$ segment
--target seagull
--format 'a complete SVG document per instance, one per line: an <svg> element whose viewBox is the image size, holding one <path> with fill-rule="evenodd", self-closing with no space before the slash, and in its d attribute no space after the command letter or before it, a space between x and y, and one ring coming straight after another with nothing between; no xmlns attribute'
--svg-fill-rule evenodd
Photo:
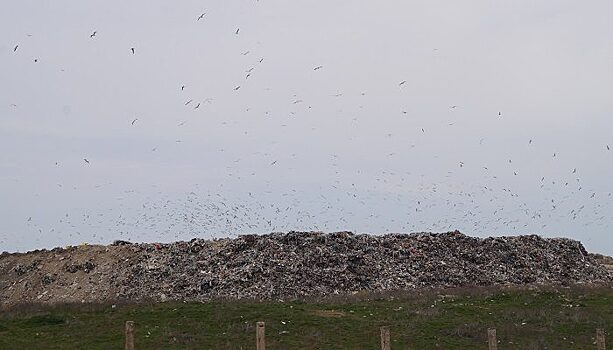
<svg viewBox="0 0 613 350"><path fill-rule="evenodd" d="M572 173L575 174L577 170L578 169L574 168Z"/></svg>
<svg viewBox="0 0 613 350"><path fill-rule="evenodd" d="M406 82L406 80L404 80L398 84L400 85L398 86L401 86L405 84Z"/></svg>
<svg viewBox="0 0 613 350"><path fill-rule="evenodd" d="M90 164L89 160L85 158L83 158L86 163L89 164Z"/></svg>
<svg viewBox="0 0 613 350"><path fill-rule="evenodd" d="M30 222L32 219L30 216L27 221Z"/></svg>
<svg viewBox="0 0 613 350"><path fill-rule="evenodd" d="M278 162L277 161L278 160L273 161L270 165L274 165Z"/></svg>
<svg viewBox="0 0 613 350"><path fill-rule="evenodd" d="M248 77L251 76L251 73L249 73L247 74L245 79L246 79L250 78Z"/></svg>
<svg viewBox="0 0 613 350"><path fill-rule="evenodd" d="M450 109L454 109L458 107L457 105L453 105L449 107Z"/></svg>
<svg viewBox="0 0 613 350"><path fill-rule="evenodd" d="M237 30L235 32L236 35L238 35L240 30L240 28L237 28Z"/></svg>
<svg viewBox="0 0 613 350"><path fill-rule="evenodd" d="M193 101L193 99L191 99L184 104L187 105Z"/></svg>
<svg viewBox="0 0 613 350"><path fill-rule="evenodd" d="M15 52L16 52L19 46L20 45L16 45L13 50Z"/></svg>
<svg viewBox="0 0 613 350"><path fill-rule="evenodd" d="M131 49L132 54L135 54L135 50L133 46Z"/></svg>
<svg viewBox="0 0 613 350"><path fill-rule="evenodd" d="M239 86L241 85L237 86L233 89L236 91L239 90L241 86Z"/></svg>
<svg viewBox="0 0 613 350"><path fill-rule="evenodd" d="M198 109L200 107L201 103L198 103L195 107L194 109Z"/></svg>
<svg viewBox="0 0 613 350"><path fill-rule="evenodd" d="M181 91L184 91L185 87L185 85L182 85L181 87Z"/></svg>
<svg viewBox="0 0 613 350"><path fill-rule="evenodd" d="M312 70L316 71L324 67L322 66L321 65L316 67Z"/></svg>
<svg viewBox="0 0 613 350"><path fill-rule="evenodd" d="M262 63L264 59L265 58L261 58L259 61L259 63Z"/></svg>
<svg viewBox="0 0 613 350"><path fill-rule="evenodd" d="M198 21L204 17L206 13L207 12L203 13L197 18L197 22Z"/></svg>
<svg viewBox="0 0 613 350"><path fill-rule="evenodd" d="M608 145L606 146L607 150L610 150L610 146Z"/></svg>
<svg viewBox="0 0 613 350"><path fill-rule="evenodd" d="M501 112L498 112L498 116L501 116Z"/></svg>
<svg viewBox="0 0 613 350"><path fill-rule="evenodd" d="M98 31L93 31L93 32L90 36L90 38L92 38L96 36L97 32Z"/></svg>
<svg viewBox="0 0 613 350"><path fill-rule="evenodd" d="M131 125L134 125L138 119L139 118L135 118L131 123Z"/></svg>

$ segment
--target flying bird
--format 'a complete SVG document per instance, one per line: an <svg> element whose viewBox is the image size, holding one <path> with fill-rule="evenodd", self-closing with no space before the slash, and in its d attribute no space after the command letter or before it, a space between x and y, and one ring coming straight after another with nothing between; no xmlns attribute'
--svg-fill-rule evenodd
<svg viewBox="0 0 613 350"><path fill-rule="evenodd" d="M194 109L198 109L200 107L201 103L198 103L195 107Z"/></svg>
<svg viewBox="0 0 613 350"><path fill-rule="evenodd" d="M240 28L237 28L237 30L235 32L236 35L238 35L240 30Z"/></svg>
<svg viewBox="0 0 613 350"><path fill-rule="evenodd" d="M400 85L398 86L401 86L405 84L406 82L406 80L404 80L398 84Z"/></svg>
<svg viewBox="0 0 613 350"><path fill-rule="evenodd" d="M132 54L135 54L135 50L133 46L131 49Z"/></svg>
<svg viewBox="0 0 613 350"><path fill-rule="evenodd" d="M324 67L320 65L320 66L315 67L314 70L315 71L319 70L320 69Z"/></svg>
<svg viewBox="0 0 613 350"><path fill-rule="evenodd" d="M184 91L185 87L185 85L182 85L181 87L181 91Z"/></svg>
<svg viewBox="0 0 613 350"><path fill-rule="evenodd" d="M135 118L131 123L131 125L134 125L138 119L139 118Z"/></svg>
<svg viewBox="0 0 613 350"><path fill-rule="evenodd" d="M233 89L236 91L239 90L241 86L239 86L241 85L237 86Z"/></svg>
<svg viewBox="0 0 613 350"><path fill-rule="evenodd" d="M202 13L197 19L197 21L198 21L204 17L206 13Z"/></svg>
<svg viewBox="0 0 613 350"><path fill-rule="evenodd" d="M93 31L93 32L90 36L90 38L92 38L96 36L97 32L98 31Z"/></svg>
<svg viewBox="0 0 613 350"><path fill-rule="evenodd" d="M186 105L190 104L193 100L194 99L192 99L188 100L185 104Z"/></svg>
<svg viewBox="0 0 613 350"><path fill-rule="evenodd" d="M606 146L607 150L610 150L610 146L608 145Z"/></svg>
<svg viewBox="0 0 613 350"><path fill-rule="evenodd" d="M16 45L13 50L15 52L16 52L19 46L20 45Z"/></svg>
<svg viewBox="0 0 613 350"><path fill-rule="evenodd" d="M89 160L85 158L83 158L86 163L89 164L90 164Z"/></svg>
<svg viewBox="0 0 613 350"><path fill-rule="evenodd" d="M274 165L278 162L277 161L278 160L273 161L270 165Z"/></svg>

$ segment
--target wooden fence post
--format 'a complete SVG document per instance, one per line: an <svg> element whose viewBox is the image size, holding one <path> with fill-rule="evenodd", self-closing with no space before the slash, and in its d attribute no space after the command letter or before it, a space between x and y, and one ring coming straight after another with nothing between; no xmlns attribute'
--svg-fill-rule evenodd
<svg viewBox="0 0 613 350"><path fill-rule="evenodd" d="M134 321L126 321L125 326L125 350L133 350L135 349L134 342Z"/></svg>
<svg viewBox="0 0 613 350"><path fill-rule="evenodd" d="M600 350L606 350L605 340L605 336L604 329L600 328L599 327L596 331L596 339L597 349Z"/></svg>
<svg viewBox="0 0 613 350"><path fill-rule="evenodd" d="M263 322L257 322L256 327L256 349L259 350L265 350L266 347L265 342L265 323Z"/></svg>
<svg viewBox="0 0 613 350"><path fill-rule="evenodd" d="M496 329L494 328L489 328L488 331L488 342L489 350L497 350L497 346Z"/></svg>
<svg viewBox="0 0 613 350"><path fill-rule="evenodd" d="M390 331L389 327L385 326L384 326L380 328L381 336L381 349L384 350L390 350Z"/></svg>

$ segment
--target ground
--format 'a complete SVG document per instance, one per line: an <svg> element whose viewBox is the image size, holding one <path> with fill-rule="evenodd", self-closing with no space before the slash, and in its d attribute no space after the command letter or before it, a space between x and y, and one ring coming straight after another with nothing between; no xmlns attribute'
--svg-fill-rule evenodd
<svg viewBox="0 0 613 350"><path fill-rule="evenodd" d="M500 349L595 349L595 328L604 328L608 335L613 324L613 287L591 287L505 288L437 290L360 295L319 300L260 302L219 301L206 303L100 304L41 305L37 304L18 305L3 309L0 318L0 349L122 349L124 321L135 320L137 349L253 349L255 345L255 322L266 321L267 349L379 349L379 326L390 326L393 349L486 349L487 328L497 328Z"/></svg>

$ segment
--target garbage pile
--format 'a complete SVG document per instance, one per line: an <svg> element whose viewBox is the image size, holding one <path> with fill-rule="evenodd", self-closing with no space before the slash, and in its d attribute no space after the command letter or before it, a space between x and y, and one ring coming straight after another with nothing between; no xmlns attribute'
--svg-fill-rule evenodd
<svg viewBox="0 0 613 350"><path fill-rule="evenodd" d="M369 291L402 290L429 287L455 287L540 284L610 284L613 280L613 275L589 255L580 242L564 238L546 239L535 235L487 238L470 237L456 231L447 233L388 234L380 236L342 232L333 233L303 232L275 233L264 235L244 235L233 239L205 240L201 239L167 244L133 244L122 240L111 246L89 246L19 254L4 254L0 256L0 303L11 303L15 300L53 302L61 301L142 300L207 300L220 298L243 299L288 299Z"/></svg>

